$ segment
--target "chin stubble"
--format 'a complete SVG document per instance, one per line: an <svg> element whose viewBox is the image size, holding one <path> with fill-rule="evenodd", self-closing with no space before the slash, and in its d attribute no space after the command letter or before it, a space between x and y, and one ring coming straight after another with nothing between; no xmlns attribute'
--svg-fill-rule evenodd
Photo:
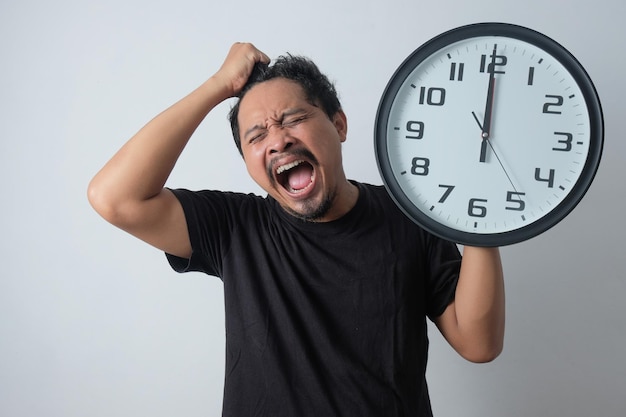
<svg viewBox="0 0 626 417"><path fill-rule="evenodd" d="M323 200L319 204L315 204L313 201L308 200L303 203L304 207L299 211L294 210L290 207L283 207L287 212L295 217L305 221L314 222L324 217L328 213L332 206L334 198L334 193L325 195Z"/></svg>

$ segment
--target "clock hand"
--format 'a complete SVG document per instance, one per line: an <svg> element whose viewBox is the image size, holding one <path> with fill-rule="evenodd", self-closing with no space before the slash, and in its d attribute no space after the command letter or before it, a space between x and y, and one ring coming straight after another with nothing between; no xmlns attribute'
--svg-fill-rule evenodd
<svg viewBox="0 0 626 417"><path fill-rule="evenodd" d="M480 153L479 162L485 162L486 160L486 154L488 138L484 136L483 137L481 144L481 148Z"/></svg>
<svg viewBox="0 0 626 417"><path fill-rule="evenodd" d="M483 136L483 140L481 146L481 158L481 162L485 162L482 159L485 155L486 151L486 145L488 144L508 179L514 191L517 192L517 190L513 182L504 166L497 153L493 147L492 143L488 139ZM483 131L483 128L476 114L472 110L472 114L478 125Z"/></svg>
<svg viewBox="0 0 626 417"><path fill-rule="evenodd" d="M513 189L516 193L518 192L512 180L502 162L492 145L491 141L486 141L488 144L499 163L501 167L509 181Z"/></svg>
<svg viewBox="0 0 626 417"><path fill-rule="evenodd" d="M486 154L488 138L488 133L485 133L483 127L478 118L476 115L476 113L472 111L472 114L479 127L483 132L481 136L482 138L480 156L479 162L485 162L486 158Z"/></svg>
<svg viewBox="0 0 626 417"><path fill-rule="evenodd" d="M477 116L475 112L473 111L472 110L472 114L479 127L481 130L482 132L483 128L482 125Z"/></svg>
<svg viewBox="0 0 626 417"><path fill-rule="evenodd" d="M486 104L484 121L482 126L483 130L482 138L488 139L490 134L493 104L494 99L495 81L494 72L492 71L490 75L489 85L487 95L487 100Z"/></svg>
<svg viewBox="0 0 626 417"><path fill-rule="evenodd" d="M490 74L486 101L484 117L482 125L478 123L482 130L482 138L479 162L486 162L486 153L490 136L491 123L494 98L495 84L495 64L497 44L494 44L494 47L490 66L488 68ZM474 114L475 120L477 116Z"/></svg>

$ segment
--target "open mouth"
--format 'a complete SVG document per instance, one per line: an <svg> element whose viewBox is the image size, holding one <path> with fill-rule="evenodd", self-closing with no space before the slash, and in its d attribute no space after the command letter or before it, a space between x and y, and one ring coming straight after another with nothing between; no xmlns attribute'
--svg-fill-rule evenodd
<svg viewBox="0 0 626 417"><path fill-rule="evenodd" d="M307 189L313 182L314 174L314 168L309 162L302 160L298 160L279 166L276 170L276 176L278 183L290 193L295 194L301 193Z"/></svg>

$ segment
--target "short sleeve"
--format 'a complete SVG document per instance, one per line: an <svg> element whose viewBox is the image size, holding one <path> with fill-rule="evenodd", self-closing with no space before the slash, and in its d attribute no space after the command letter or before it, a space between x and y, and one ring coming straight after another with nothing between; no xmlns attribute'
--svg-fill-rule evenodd
<svg viewBox="0 0 626 417"><path fill-rule="evenodd" d="M428 291L429 295L426 308L426 313L431 320L440 316L454 299L457 284L459 277L461 262L461 255L456 244L452 242L446 241L429 234L428 243L429 274L428 285Z"/></svg>
<svg viewBox="0 0 626 417"><path fill-rule="evenodd" d="M226 193L218 191L192 191L184 189L171 190L181 204L185 215L193 255L188 259L181 258L170 254L165 254L171 267L178 272L202 272L210 275L221 276L222 254L228 249L230 233L227 232L232 226L232 221L233 206L237 206L237 200L243 196L235 193Z"/></svg>

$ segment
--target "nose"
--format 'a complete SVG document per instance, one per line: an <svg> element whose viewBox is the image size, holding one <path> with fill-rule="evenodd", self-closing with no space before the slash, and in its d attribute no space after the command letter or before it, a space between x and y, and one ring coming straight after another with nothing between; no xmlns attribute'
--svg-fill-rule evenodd
<svg viewBox="0 0 626 417"><path fill-rule="evenodd" d="M280 125L271 125L268 130L268 153L273 154L283 152L293 145L294 139L289 133L287 129Z"/></svg>

